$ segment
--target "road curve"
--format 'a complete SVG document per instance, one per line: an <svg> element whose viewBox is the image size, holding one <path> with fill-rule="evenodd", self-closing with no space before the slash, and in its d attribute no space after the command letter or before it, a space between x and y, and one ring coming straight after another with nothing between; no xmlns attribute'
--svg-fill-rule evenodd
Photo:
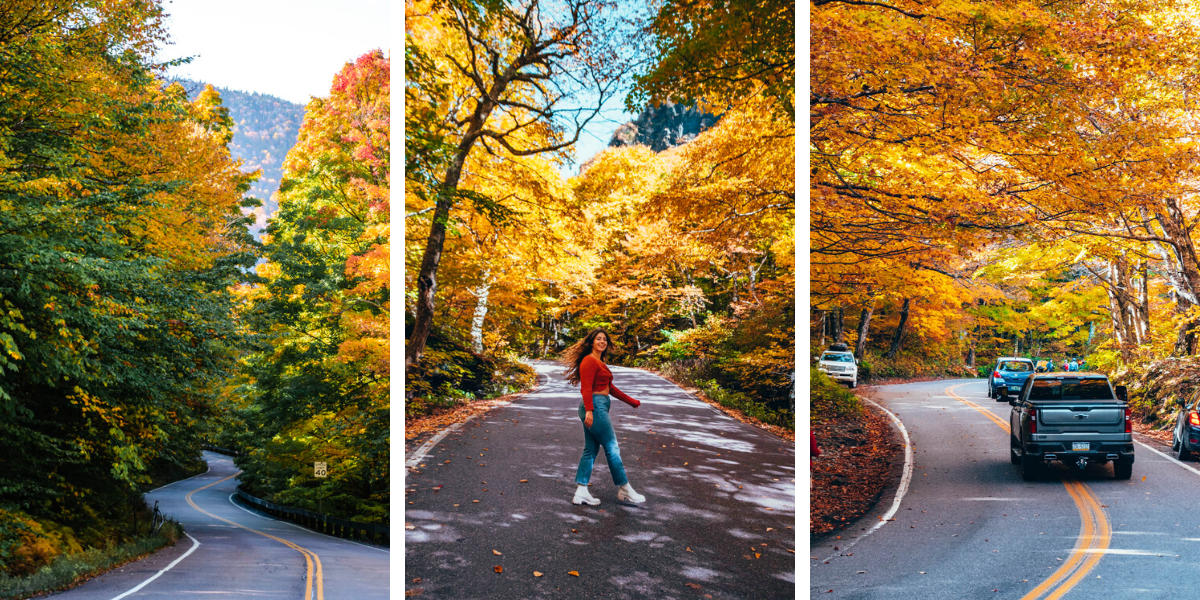
<svg viewBox="0 0 1200 600"><path fill-rule="evenodd" d="M561 366L536 362L543 383L539 390L472 420L440 442L406 475L405 590L424 598L499 600L537 598L793 598L795 594L795 444L736 421L695 399L667 381L642 370L612 367L620 389L643 402L639 410L614 401L612 417L631 484L648 499L641 505L620 504L604 459L599 457L591 479L592 494L602 500L599 506L572 506L575 472L582 449L583 431L577 414L580 392L563 381Z"/></svg>
<svg viewBox="0 0 1200 600"><path fill-rule="evenodd" d="M230 458L206 451L203 456L211 468L205 474L164 486L145 495L151 507L157 500L161 511L182 523L187 534L174 546L96 578L72 590L53 595L55 599L83 600L212 598L278 598L291 600L384 599L389 597L389 550L330 537L248 510L231 502L239 472Z"/></svg>
<svg viewBox="0 0 1200 600"><path fill-rule="evenodd" d="M1138 435L1133 480L1113 480L1111 466L1089 466L1083 473L1056 465L1042 481L1025 482L1009 459L1007 422L1010 405L986 398L986 381L958 380L876 387L874 397L902 421L912 441L914 453L913 477L893 521L865 536L893 500L894 490L880 501L875 510L837 537L827 537L810 549L810 597L837 598L1100 598L1190 598L1200 560L1200 515L1194 500L1200 493L1200 464L1183 464L1161 453L1170 450Z"/></svg>

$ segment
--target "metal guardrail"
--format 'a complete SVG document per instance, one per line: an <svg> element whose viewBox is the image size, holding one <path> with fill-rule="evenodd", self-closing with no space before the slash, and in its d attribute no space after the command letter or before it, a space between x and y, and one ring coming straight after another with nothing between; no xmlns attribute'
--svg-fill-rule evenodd
<svg viewBox="0 0 1200 600"><path fill-rule="evenodd" d="M325 534L343 538L364 541L387 547L390 542L390 526L357 522L329 516L321 513L275 504L250 495L239 486L235 494L238 499L267 513L280 517Z"/></svg>

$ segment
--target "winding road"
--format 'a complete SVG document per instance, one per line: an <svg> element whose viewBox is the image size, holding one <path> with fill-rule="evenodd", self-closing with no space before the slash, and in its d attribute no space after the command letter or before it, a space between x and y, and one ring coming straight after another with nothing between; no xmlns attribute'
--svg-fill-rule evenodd
<svg viewBox="0 0 1200 600"><path fill-rule="evenodd" d="M1057 598L1176 598L1197 596L1195 576L1200 566L1200 463L1175 461L1167 447L1136 434L1133 480L1114 480L1111 465L1092 465L1082 472L1055 463L1040 481L1025 482L1009 459L1008 404L989 399L983 380L956 380L875 387L873 397L902 422L913 446L911 478L897 468L897 478L873 511L853 525L812 545L810 552L810 598L910 598L933 599L988 598L1052 599ZM906 486L892 521L875 528Z"/></svg>
<svg viewBox="0 0 1200 600"><path fill-rule="evenodd" d="M591 493L602 501L598 506L573 506L574 476L583 446L583 432L577 413L579 390L562 380L562 367L537 361L540 389L469 421L421 455L422 439L410 445L406 480L405 593L443 599L612 598L693 599L793 598L795 594L795 444L735 420L652 373L612 366L619 388L643 403L639 409L614 401L612 417L631 485L648 499L638 506L619 502L604 458L598 458L591 480Z"/></svg>
<svg viewBox="0 0 1200 600"><path fill-rule="evenodd" d="M187 534L174 545L52 597L67 600L169 599L192 598L279 598L292 600L385 599L389 597L389 550L331 537L236 506L231 497L236 488L238 471L229 457L205 451L209 472L164 486L145 495L151 507L156 500L162 512L182 523Z"/></svg>

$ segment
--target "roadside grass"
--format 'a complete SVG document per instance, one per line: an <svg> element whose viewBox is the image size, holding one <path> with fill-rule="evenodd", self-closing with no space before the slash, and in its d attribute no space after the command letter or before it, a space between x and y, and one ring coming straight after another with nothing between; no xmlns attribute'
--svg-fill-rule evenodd
<svg viewBox="0 0 1200 600"><path fill-rule="evenodd" d="M107 548L90 548L78 553L61 555L31 574L22 576L0 575L0 598L7 600L17 600L70 588L107 571L143 557L177 541L183 534L182 526L173 521L167 521L156 535L140 537L132 541Z"/></svg>
<svg viewBox="0 0 1200 600"><path fill-rule="evenodd" d="M863 415L863 405L858 397L841 384L833 380L813 366L810 370L810 423L817 423L839 419L858 418Z"/></svg>

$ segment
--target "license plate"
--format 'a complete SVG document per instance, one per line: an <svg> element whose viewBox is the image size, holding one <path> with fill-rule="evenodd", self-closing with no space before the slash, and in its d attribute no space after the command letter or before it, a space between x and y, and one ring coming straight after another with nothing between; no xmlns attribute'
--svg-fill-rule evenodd
<svg viewBox="0 0 1200 600"><path fill-rule="evenodd" d="M1090 442L1072 442L1072 451L1086 451L1090 450Z"/></svg>

